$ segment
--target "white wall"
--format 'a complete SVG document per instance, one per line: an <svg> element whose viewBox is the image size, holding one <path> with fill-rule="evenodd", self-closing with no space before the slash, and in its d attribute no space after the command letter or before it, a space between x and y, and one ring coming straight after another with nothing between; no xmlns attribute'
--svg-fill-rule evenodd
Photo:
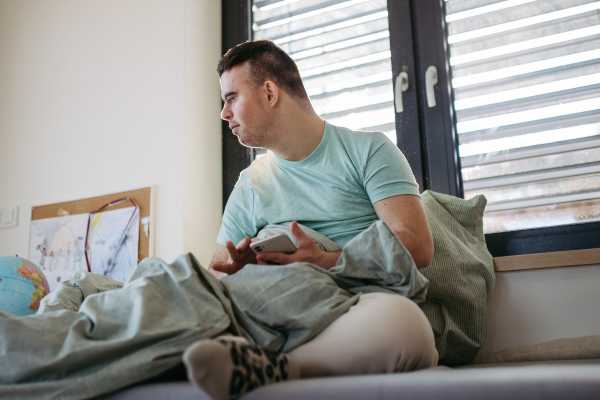
<svg viewBox="0 0 600 400"><path fill-rule="evenodd" d="M169 262L182 252L193 251L204 265L212 254L221 216L221 154L218 77L214 71L220 55L220 0L63 0L41 1L0 0L0 207L19 205L19 222L16 228L0 229L0 256L17 254L27 258L29 227L32 206L79 199L156 185L155 255Z"/></svg>
<svg viewBox="0 0 600 400"><path fill-rule="evenodd" d="M512 348L532 345L558 339L600 334L600 314L598 310L600 303L600 265L584 266L527 270L496 273L496 281L494 291L488 309L488 334L480 351L481 356Z"/></svg>
<svg viewBox="0 0 600 400"><path fill-rule="evenodd" d="M218 61L221 57L221 0L186 0L185 15L184 99L183 172L183 246L184 252L191 252L197 256L203 266L208 267L216 246L216 238L221 222L223 204L222 183L221 121L220 116L221 106L219 81L216 69Z"/></svg>

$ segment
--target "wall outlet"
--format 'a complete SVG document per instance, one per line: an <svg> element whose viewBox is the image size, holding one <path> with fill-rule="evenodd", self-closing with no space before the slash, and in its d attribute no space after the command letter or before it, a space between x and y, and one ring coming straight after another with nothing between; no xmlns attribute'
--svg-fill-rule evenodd
<svg viewBox="0 0 600 400"><path fill-rule="evenodd" d="M4 228L15 227L17 226L18 212L18 205L13 207L7 207L0 209L0 228Z"/></svg>

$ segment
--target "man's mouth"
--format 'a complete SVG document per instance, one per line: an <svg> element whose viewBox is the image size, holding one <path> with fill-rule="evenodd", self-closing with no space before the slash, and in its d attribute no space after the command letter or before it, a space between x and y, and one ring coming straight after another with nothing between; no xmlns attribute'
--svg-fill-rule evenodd
<svg viewBox="0 0 600 400"><path fill-rule="evenodd" d="M230 125L229 128L233 131L231 132L235 134L235 130L240 127L238 126L240 125Z"/></svg>

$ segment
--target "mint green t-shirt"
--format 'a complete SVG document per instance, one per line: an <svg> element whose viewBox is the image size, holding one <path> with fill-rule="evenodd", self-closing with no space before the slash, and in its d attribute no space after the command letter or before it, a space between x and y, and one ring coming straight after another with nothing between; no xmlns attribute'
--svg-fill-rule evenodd
<svg viewBox="0 0 600 400"><path fill-rule="evenodd" d="M228 240L236 244L245 237L254 237L264 225L295 221L307 226L328 237L342 247L378 219L372 204L388 197L407 194L419 196L418 187L406 158L392 142L382 133L352 131L346 128L338 127L325 122L324 134L320 144L312 154L303 160L295 162L281 159L270 151L256 160L242 172L227 203L217 241L222 246Z"/></svg>

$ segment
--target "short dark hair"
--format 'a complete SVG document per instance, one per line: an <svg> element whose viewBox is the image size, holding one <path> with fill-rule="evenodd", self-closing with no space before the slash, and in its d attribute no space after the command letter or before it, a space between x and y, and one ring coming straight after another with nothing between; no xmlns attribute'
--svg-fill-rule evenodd
<svg viewBox="0 0 600 400"><path fill-rule="evenodd" d="M236 66L249 62L251 79L254 86L262 85L265 81L270 80L289 94L300 99L309 99L302 81L298 67L292 58L283 50L271 41L267 40L259 40L255 41L247 41L232 48L219 60L217 71L221 77L224 72Z"/></svg>

